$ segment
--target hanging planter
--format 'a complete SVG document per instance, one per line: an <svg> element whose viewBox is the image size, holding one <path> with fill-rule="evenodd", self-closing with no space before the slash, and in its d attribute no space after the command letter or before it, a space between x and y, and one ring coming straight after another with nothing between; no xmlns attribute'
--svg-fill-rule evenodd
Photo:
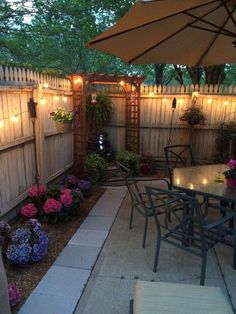
<svg viewBox="0 0 236 314"><path fill-rule="evenodd" d="M72 127L72 121L63 122L57 121L55 121L55 125L58 132L61 133L65 133L70 131Z"/></svg>
<svg viewBox="0 0 236 314"><path fill-rule="evenodd" d="M58 132L60 133L64 133L69 132L72 128L72 124L74 119L77 117L78 113L79 112L75 112L59 107L53 112L51 112L49 118L55 121L55 126Z"/></svg>

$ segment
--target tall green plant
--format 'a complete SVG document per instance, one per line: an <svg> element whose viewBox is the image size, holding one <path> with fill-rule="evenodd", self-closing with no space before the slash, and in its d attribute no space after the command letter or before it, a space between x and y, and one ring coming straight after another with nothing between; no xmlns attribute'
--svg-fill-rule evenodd
<svg viewBox="0 0 236 314"><path fill-rule="evenodd" d="M217 131L217 136L215 142L216 153L214 157L214 160L219 163L226 163L229 159L229 150L230 140L235 137L236 137L236 122L232 121L228 121L230 122L222 122L219 127Z"/></svg>

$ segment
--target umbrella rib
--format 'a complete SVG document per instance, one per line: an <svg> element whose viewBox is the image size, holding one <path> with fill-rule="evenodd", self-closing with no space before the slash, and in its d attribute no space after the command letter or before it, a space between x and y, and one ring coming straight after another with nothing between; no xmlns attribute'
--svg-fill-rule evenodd
<svg viewBox="0 0 236 314"><path fill-rule="evenodd" d="M199 65L205 56L206 56L210 49L213 45L217 39L220 34L221 33L216 33L215 37L213 38L211 43L210 43L205 51L204 51L196 65L196 66L200 66ZM230 17L228 15L228 17L225 21L222 26L222 28L225 26L228 21ZM234 12L234 9L233 10Z"/></svg>
<svg viewBox="0 0 236 314"><path fill-rule="evenodd" d="M191 17L195 18L200 21L211 26L215 27L218 30L216 31L202 27L196 26L192 24L196 22L195 21L188 25L191 27L191 26L195 28L203 29L204 30L213 32L217 33L221 33L227 36L234 37L236 36L236 33L234 33L222 27L220 27L215 24L205 20L205 19L196 16L190 13L186 12L185 13L185 14ZM208 12L207 15L210 13L212 13L213 12ZM234 12L234 9L233 10ZM231 16L231 13L230 14Z"/></svg>
<svg viewBox="0 0 236 314"><path fill-rule="evenodd" d="M235 26L236 26L236 22L232 14L234 12L235 8L235 6L232 12L230 12L230 11L226 4L224 0L221 0L222 3L230 17Z"/></svg>
<svg viewBox="0 0 236 314"><path fill-rule="evenodd" d="M193 28L202 30L214 33L215 34L219 34L220 36L220 34L231 37L236 37L236 34L231 32L229 34L228 32L226 33L222 31L221 30L217 31L202 27L198 26L190 25L188 26Z"/></svg>
<svg viewBox="0 0 236 314"><path fill-rule="evenodd" d="M181 11L176 13L175 14L169 15L163 18L157 19L153 21L139 25L116 33L105 37L103 38L93 40L89 42L89 45L95 44L106 40L126 33L131 31L136 30L143 27L148 26L152 24L158 22L156 21L161 21L185 12ZM212 0L212 1L206 4L202 4L191 8L191 10L200 8L205 6L219 1L220 0Z"/></svg>

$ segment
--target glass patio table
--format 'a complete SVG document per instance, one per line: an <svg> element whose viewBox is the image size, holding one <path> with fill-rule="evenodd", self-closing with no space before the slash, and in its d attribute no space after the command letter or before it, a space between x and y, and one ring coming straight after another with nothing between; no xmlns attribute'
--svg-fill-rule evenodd
<svg viewBox="0 0 236 314"><path fill-rule="evenodd" d="M218 199L222 201L229 202L236 205L236 188L227 188L223 173L225 170L229 169L228 166L221 164L215 164L213 165L206 165L190 167L180 168L173 168L173 186L175 189L184 191L190 194L197 194ZM222 178L222 182L220 182L216 179L219 174Z"/></svg>

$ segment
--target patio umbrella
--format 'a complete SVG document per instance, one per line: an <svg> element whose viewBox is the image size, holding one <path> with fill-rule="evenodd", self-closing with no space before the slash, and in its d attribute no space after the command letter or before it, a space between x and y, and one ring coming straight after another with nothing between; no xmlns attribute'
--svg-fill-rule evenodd
<svg viewBox="0 0 236 314"><path fill-rule="evenodd" d="M89 42L87 47L97 49L109 53L118 57L127 63L142 64L149 64L153 63L164 64L180 64L192 66L205 66L229 63L236 63L236 0L140 0L112 27Z"/></svg>

